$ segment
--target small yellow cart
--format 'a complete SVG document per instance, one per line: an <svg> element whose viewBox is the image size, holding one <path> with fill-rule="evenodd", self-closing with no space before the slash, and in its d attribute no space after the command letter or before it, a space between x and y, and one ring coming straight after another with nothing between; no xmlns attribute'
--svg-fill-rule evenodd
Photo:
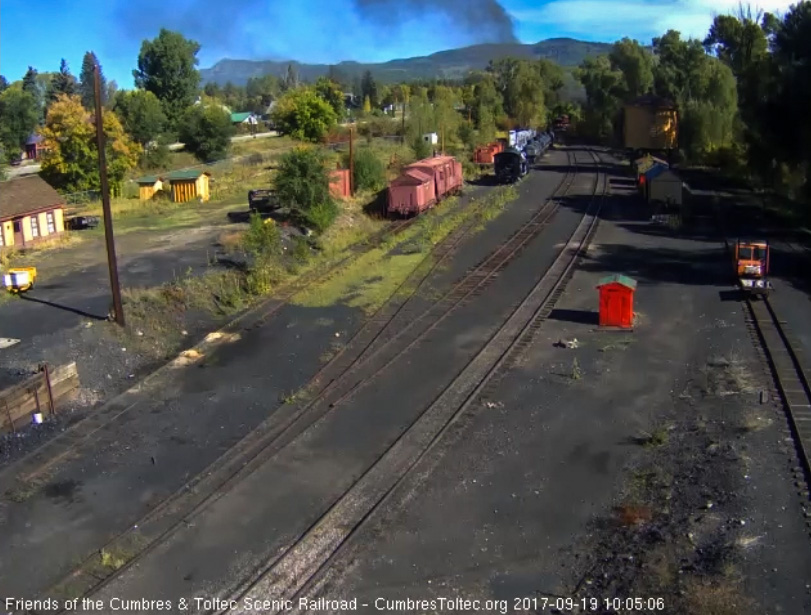
<svg viewBox="0 0 811 615"><path fill-rule="evenodd" d="M37 275L37 271L35 267L26 267L24 268L11 268L5 271L3 275L3 282L6 289L13 294L25 292L33 288Z"/></svg>

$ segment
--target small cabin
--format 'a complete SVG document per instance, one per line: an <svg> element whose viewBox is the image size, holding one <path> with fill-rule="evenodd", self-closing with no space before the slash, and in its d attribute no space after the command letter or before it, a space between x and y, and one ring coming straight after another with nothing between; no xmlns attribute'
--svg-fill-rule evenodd
<svg viewBox="0 0 811 615"><path fill-rule="evenodd" d="M423 135L423 141L432 145L434 145L438 144L438 134L436 133L428 133Z"/></svg>
<svg viewBox="0 0 811 615"><path fill-rule="evenodd" d="M197 170L186 170L182 171L175 171L166 175L166 180L169 184L173 202L182 203L197 199L204 203L210 199L210 182L211 174L205 171Z"/></svg>
<svg viewBox="0 0 811 615"><path fill-rule="evenodd" d="M646 183L647 198L649 202L658 202L669 203L675 205L683 205L684 181L671 169L662 165L656 165L645 175Z"/></svg>
<svg viewBox="0 0 811 615"><path fill-rule="evenodd" d="M164 179L157 176L145 176L135 180L135 182L139 187L139 196L140 200L149 200L153 198L157 192L163 190Z"/></svg>
<svg viewBox="0 0 811 615"><path fill-rule="evenodd" d="M597 286L599 293L599 326L606 327L632 328L634 315L633 302L634 295L637 285L636 281L624 275L616 274L600 279Z"/></svg>

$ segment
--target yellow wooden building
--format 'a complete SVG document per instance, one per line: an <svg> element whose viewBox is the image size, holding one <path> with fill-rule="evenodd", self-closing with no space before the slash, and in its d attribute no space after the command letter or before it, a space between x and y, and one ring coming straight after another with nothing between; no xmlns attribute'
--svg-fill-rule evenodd
<svg viewBox="0 0 811 615"><path fill-rule="evenodd" d="M204 202L210 200L210 182L211 174L205 171L193 170L171 172L165 176L170 186L173 201L180 203L198 199Z"/></svg>
<svg viewBox="0 0 811 615"><path fill-rule="evenodd" d="M624 144L626 148L636 150L672 150L678 148L678 110L672 102L653 96L648 95L635 99L624 106L623 130Z"/></svg>
<svg viewBox="0 0 811 615"><path fill-rule="evenodd" d="M139 187L139 196L141 200L148 200L154 197L157 192L163 189L164 178L157 176L146 176L135 180Z"/></svg>
<svg viewBox="0 0 811 615"><path fill-rule="evenodd" d="M24 248L50 237L56 236L64 231L64 199L38 175L32 175L3 182L0 188L0 250L7 248Z"/></svg>

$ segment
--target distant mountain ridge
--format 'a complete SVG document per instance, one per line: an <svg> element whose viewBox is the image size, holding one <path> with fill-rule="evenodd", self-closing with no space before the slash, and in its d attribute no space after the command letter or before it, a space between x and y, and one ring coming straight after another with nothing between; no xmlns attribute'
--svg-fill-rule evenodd
<svg viewBox="0 0 811 615"><path fill-rule="evenodd" d="M462 77L471 70L483 70L493 60L506 57L515 57L525 59L550 59L565 67L576 67L587 57L608 53L611 47L609 43L586 42L568 38L552 38L532 44L484 44L442 51L426 56L392 60L387 62L366 64L350 61L344 61L334 65L341 72L351 79L369 70L377 80L383 83L436 78L454 79ZM327 74L330 68L328 64L306 64L293 61L263 61L222 59L212 67L200 70L203 83L214 82L224 86L229 81L235 85L245 85L249 78L270 74L281 77L285 76L288 64L294 64L300 78L310 81Z"/></svg>

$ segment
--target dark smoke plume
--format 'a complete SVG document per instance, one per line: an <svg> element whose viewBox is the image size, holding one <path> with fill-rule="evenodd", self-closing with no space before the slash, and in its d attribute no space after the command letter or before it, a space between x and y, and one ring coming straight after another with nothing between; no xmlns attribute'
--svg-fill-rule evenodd
<svg viewBox="0 0 811 615"><path fill-rule="evenodd" d="M137 41L154 38L161 26L178 31L201 44L204 50L232 57L267 57L273 48L284 47L292 59L296 59L295 48L307 49L315 33L326 39L335 38L333 63L345 60L351 50L348 37L356 36L374 40L381 46L400 34L407 36L403 24L409 21L412 28L424 22L427 30L440 30L449 45L506 42L516 42L512 21L503 7L495 0L320 0L301 0L304 13L312 21L310 34L304 29L295 33L282 20L270 18L270 13L292 0L241 0L232 4L224 0L176 0L170 4L165 0L115 0L114 12L123 37ZM342 11L353 9L361 20L370 26L366 32L342 32Z"/></svg>
<svg viewBox="0 0 811 615"><path fill-rule="evenodd" d="M361 16L381 27L384 35L404 20L430 20L432 15L443 14L458 30L454 33L470 40L471 44L482 43L508 43L518 42L514 32L514 24L505 10L497 0L355 0Z"/></svg>

